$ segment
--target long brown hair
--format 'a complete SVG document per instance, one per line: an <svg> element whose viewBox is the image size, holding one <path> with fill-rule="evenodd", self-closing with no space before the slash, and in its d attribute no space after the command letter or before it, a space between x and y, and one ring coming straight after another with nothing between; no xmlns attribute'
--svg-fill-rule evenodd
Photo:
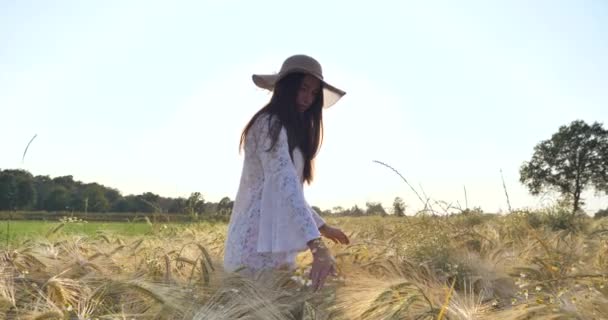
<svg viewBox="0 0 608 320"><path fill-rule="evenodd" d="M242 149L246 141L248 131L259 116L265 113L270 115L268 124L269 128L268 132L272 141L271 150L276 143L281 127L285 127L287 132L289 149L290 156L293 162L293 150L298 146L304 158L303 179L308 185L313 181L314 159L318 152L322 143L323 135L323 127L322 112L323 100L322 87L312 105L305 112L298 112L296 105L296 98L303 79L305 75L301 73L293 73L286 76L276 84L270 101L253 116L244 129L241 136L239 148ZM272 116L276 116L279 120L279 126L275 127L271 127L271 121Z"/></svg>

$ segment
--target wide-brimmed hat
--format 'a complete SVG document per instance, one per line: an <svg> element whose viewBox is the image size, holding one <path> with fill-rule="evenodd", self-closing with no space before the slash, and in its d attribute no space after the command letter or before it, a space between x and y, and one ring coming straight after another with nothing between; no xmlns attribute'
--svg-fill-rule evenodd
<svg viewBox="0 0 608 320"><path fill-rule="evenodd" d="M314 76L322 82L323 92L323 107L328 108L337 102L346 92L331 85L324 80L320 63L312 57L302 54L298 54L287 58L283 63L279 72L274 74L252 74L252 80L258 87L272 91L274 88L276 83L288 74L295 73L304 73Z"/></svg>

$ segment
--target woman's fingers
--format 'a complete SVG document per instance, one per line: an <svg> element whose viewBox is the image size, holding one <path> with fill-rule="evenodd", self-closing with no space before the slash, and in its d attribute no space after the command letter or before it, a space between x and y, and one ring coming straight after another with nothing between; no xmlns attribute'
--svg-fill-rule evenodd
<svg viewBox="0 0 608 320"><path fill-rule="evenodd" d="M322 233L325 237L331 240L335 243L345 244L349 244L351 242L350 241L344 232L338 228L330 227L326 227Z"/></svg>
<svg viewBox="0 0 608 320"><path fill-rule="evenodd" d="M312 287L314 291L320 290L324 285L328 276L332 275L337 276L337 272L335 267L333 264L321 266L317 268L312 267L310 275L312 282Z"/></svg>
<svg viewBox="0 0 608 320"><path fill-rule="evenodd" d="M336 238L337 239L339 243L344 244L348 244L349 241L346 235L342 232L340 232Z"/></svg>
<svg viewBox="0 0 608 320"><path fill-rule="evenodd" d="M315 288L318 286L319 282L319 280L318 273L313 274L315 275L311 275L312 283L312 287Z"/></svg>
<svg viewBox="0 0 608 320"><path fill-rule="evenodd" d="M325 281L325 279L328 275L328 268L324 266L322 266L316 270L311 276L312 280L312 287L316 290L320 289L323 285Z"/></svg>
<svg viewBox="0 0 608 320"><path fill-rule="evenodd" d="M315 288L319 286L319 271L314 268L310 271L310 278L312 281L312 287Z"/></svg>
<svg viewBox="0 0 608 320"><path fill-rule="evenodd" d="M330 273L330 269L331 267L327 268L323 268L323 269L319 271L319 275L317 285L315 286L313 285L314 292L315 291L317 291L321 289L324 285L327 277Z"/></svg>
<svg viewBox="0 0 608 320"><path fill-rule="evenodd" d="M348 238L345 233L338 229L338 232L336 236L337 240L342 244L348 244L349 242Z"/></svg>
<svg viewBox="0 0 608 320"><path fill-rule="evenodd" d="M341 243L345 244L349 244L350 241L349 240L347 236L343 233L342 236L343 234L342 240L343 242Z"/></svg>

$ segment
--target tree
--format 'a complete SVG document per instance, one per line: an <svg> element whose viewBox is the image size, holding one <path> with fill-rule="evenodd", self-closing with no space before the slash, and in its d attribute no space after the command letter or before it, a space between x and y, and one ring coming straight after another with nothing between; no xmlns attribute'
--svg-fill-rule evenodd
<svg viewBox="0 0 608 320"><path fill-rule="evenodd" d="M146 192L136 196L137 210L138 212L153 213L159 213L161 210L158 203L160 196L151 192Z"/></svg>
<svg viewBox="0 0 608 320"><path fill-rule="evenodd" d="M37 197L35 210L49 210L47 205L47 201L51 191L54 189L54 184L52 180L49 176L36 176L34 179L34 184L36 191Z"/></svg>
<svg viewBox="0 0 608 320"><path fill-rule="evenodd" d="M178 198L174 199L174 198L167 197L163 197L161 196L158 201L158 206L160 207L161 211L161 212L168 213L179 213L182 211L175 211L176 208L179 209L176 203L178 200ZM181 198L182 202L182 206L185 202L185 198Z"/></svg>
<svg viewBox="0 0 608 320"><path fill-rule="evenodd" d="M582 202L581 193L589 187L594 187L596 191L608 193L608 131L602 128L601 124L596 122L590 125L581 120L576 120L567 126L561 126L558 131L549 139L541 142L535 146L532 158L529 162L524 162L520 169L520 182L528 187L531 194L537 195L546 190L555 190L561 193L564 198L572 200L572 215L576 214L579 210Z"/></svg>
<svg viewBox="0 0 608 320"><path fill-rule="evenodd" d="M220 201L217 206L217 213L218 213L222 215L227 215L229 216L231 214L234 203L229 197L225 197L220 200Z"/></svg>
<svg viewBox="0 0 608 320"><path fill-rule="evenodd" d="M132 212L136 211L135 207L132 206L133 201L128 200L133 198L127 198L130 196L123 198L119 199L113 203L112 203L111 207L111 211L116 212Z"/></svg>
<svg viewBox="0 0 608 320"><path fill-rule="evenodd" d="M50 192L46 200L46 210L52 210L61 211L66 210L66 208L69 204L70 199L69 197L69 193L65 187L60 185L56 185Z"/></svg>
<svg viewBox="0 0 608 320"><path fill-rule="evenodd" d="M157 205L160 198L160 196L151 192L146 192L140 195L140 199L144 200L145 202L151 204L149 205L153 206Z"/></svg>
<svg viewBox="0 0 608 320"><path fill-rule="evenodd" d="M595 219L604 218L604 217L608 217L608 208L604 208L606 209L601 209L596 212L594 216Z"/></svg>
<svg viewBox="0 0 608 320"><path fill-rule="evenodd" d="M76 183L73 179L73 176L71 175L66 175L68 176L63 176L57 177L52 180L56 185L60 185L64 187L69 191L70 190L74 187Z"/></svg>
<svg viewBox="0 0 608 320"><path fill-rule="evenodd" d="M396 216L402 217L405 216L405 211L406 207L404 202L401 197L397 197L394 199L393 206L393 214Z"/></svg>
<svg viewBox="0 0 608 320"><path fill-rule="evenodd" d="M205 208L205 201L203 197L200 192L193 192L186 201L186 213L190 215L193 219L198 219L198 215L202 213L204 213L203 212Z"/></svg>
<svg viewBox="0 0 608 320"><path fill-rule="evenodd" d="M186 204L187 200L182 197L180 197L172 200L168 208L168 212L171 213L186 213Z"/></svg>
<svg viewBox="0 0 608 320"><path fill-rule="evenodd" d="M139 195L128 195L117 201L113 207L113 210L119 212L149 212L145 210L150 208L150 206L142 202ZM144 207L145 211L140 208Z"/></svg>
<svg viewBox="0 0 608 320"><path fill-rule="evenodd" d="M119 190L112 188L104 188L105 198L110 202L108 203L112 204L121 199L121 197L122 197Z"/></svg>
<svg viewBox="0 0 608 320"><path fill-rule="evenodd" d="M106 192L105 188L97 184L88 184L85 190L84 196L87 202L87 211L96 212L107 212L110 208L110 203L106 197Z"/></svg>
<svg viewBox="0 0 608 320"><path fill-rule="evenodd" d="M366 211L366 215L382 215L382 216L386 215L386 211L385 210L379 202L366 202L366 207L367 207Z"/></svg>
<svg viewBox="0 0 608 320"><path fill-rule="evenodd" d="M13 210L15 206L16 192L17 187L16 186L16 182L13 176L4 171L0 173L0 210Z"/></svg>
<svg viewBox="0 0 608 320"><path fill-rule="evenodd" d="M4 210L27 209L33 207L37 199L33 176L29 172L22 170L5 170L0 172L0 210Z"/></svg>
<svg viewBox="0 0 608 320"><path fill-rule="evenodd" d="M350 209L348 214L354 216L363 216L365 212L360 208L357 206L359 205L355 205Z"/></svg>
<svg viewBox="0 0 608 320"><path fill-rule="evenodd" d="M33 207L37 198L36 191L33 181L33 177L31 178L17 177L17 198L15 204L17 208L23 209L27 209Z"/></svg>

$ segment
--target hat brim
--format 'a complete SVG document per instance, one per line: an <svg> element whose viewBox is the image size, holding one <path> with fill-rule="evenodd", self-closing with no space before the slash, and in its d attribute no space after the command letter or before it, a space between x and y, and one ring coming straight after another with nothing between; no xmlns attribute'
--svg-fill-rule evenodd
<svg viewBox="0 0 608 320"><path fill-rule="evenodd" d="M320 80L323 84L323 108L328 108L335 104L339 100L346 94L346 92L330 84L316 76L311 74L313 76ZM251 76L255 85L259 87L270 91L274 90L275 84L286 75L272 74L255 74ZM310 73L303 70L300 71L305 73L310 74Z"/></svg>

